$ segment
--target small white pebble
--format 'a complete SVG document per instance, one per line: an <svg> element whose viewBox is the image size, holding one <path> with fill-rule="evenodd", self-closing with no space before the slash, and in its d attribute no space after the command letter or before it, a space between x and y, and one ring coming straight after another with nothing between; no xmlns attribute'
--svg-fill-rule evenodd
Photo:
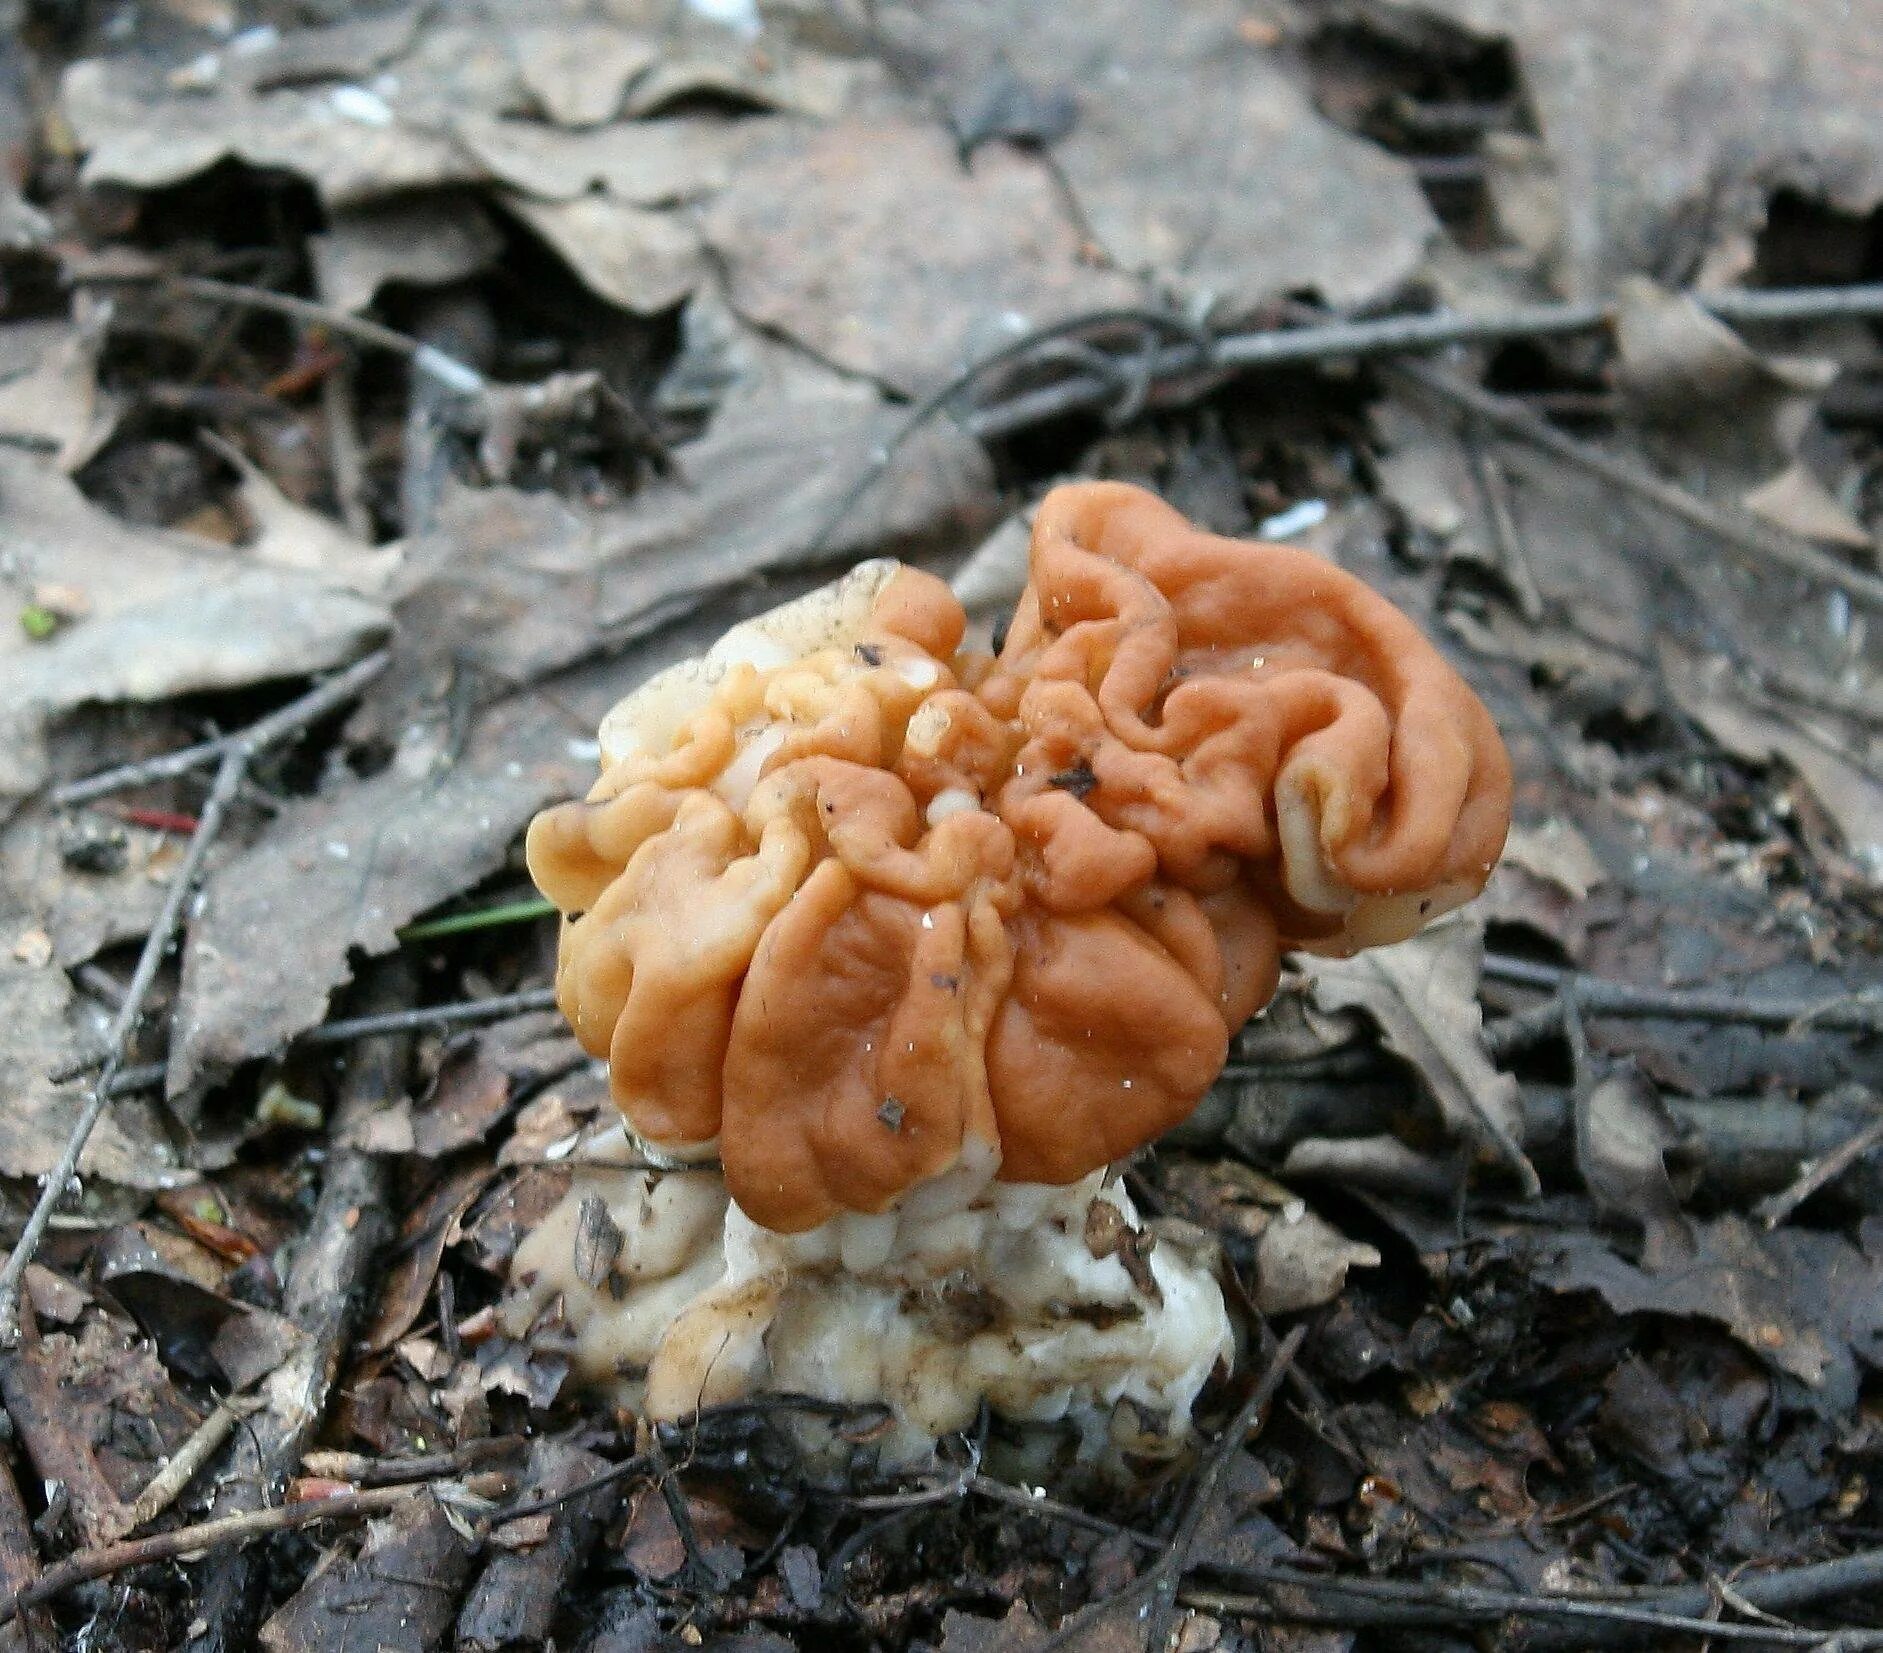
<svg viewBox="0 0 1883 1653"><path fill-rule="evenodd" d="M1324 500L1314 499L1302 502L1268 518L1258 525L1257 532L1259 537L1271 539L1284 539L1319 525L1327 518L1330 509Z"/></svg>
<svg viewBox="0 0 1883 1653"><path fill-rule="evenodd" d="M364 87L353 85L344 85L332 89L329 101L335 112L344 118L362 125L383 128L393 126L395 119L394 112L384 99Z"/></svg>
<svg viewBox="0 0 1883 1653"><path fill-rule="evenodd" d="M212 51L203 53L171 71L166 78L169 88L174 91L209 91L219 82L222 72L221 54Z"/></svg>
<svg viewBox="0 0 1883 1653"><path fill-rule="evenodd" d="M737 33L749 38L760 34L762 22L756 0L688 0L689 9L702 18L720 24Z"/></svg>

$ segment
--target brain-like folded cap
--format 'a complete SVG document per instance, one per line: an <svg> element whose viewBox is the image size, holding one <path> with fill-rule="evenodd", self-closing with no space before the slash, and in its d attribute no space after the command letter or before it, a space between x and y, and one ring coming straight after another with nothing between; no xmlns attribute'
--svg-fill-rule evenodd
<svg viewBox="0 0 1883 1653"><path fill-rule="evenodd" d="M1356 579L1305 551L1203 534L1151 494L1122 484L1080 483L1054 490L1035 517L1029 582L998 660L962 650L962 609L938 579L884 563L731 633L706 657L662 675L617 707L603 728L604 772L587 800L544 811L528 835L531 873L565 914L557 995L586 1049L609 1058L614 1097L641 1136L675 1150L717 1143L733 1199L764 1226L799 1232L844 1211L879 1212L980 1145L1008 1181L1067 1183L1138 1148L1186 1116L1221 1069L1231 1033L1273 994L1284 948L1344 951L1400 939L1481 888L1504 842L1510 799L1509 760L1485 707L1404 615Z"/></svg>

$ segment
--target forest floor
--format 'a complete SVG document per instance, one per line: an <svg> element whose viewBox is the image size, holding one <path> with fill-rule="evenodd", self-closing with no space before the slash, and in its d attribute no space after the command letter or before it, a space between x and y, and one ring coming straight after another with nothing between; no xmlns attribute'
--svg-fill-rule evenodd
<svg viewBox="0 0 1883 1653"><path fill-rule="evenodd" d="M1874 0L1096 0L1047 8L991 0L451 0L372 10L338 0L15 0L0 47L0 1545L0 1649L1019 1650L1883 1646L1883 650L1883 7ZM1494 710L1518 774L1511 847L1483 898L1421 938L1350 962L1297 960L1193 1121L1129 1169L1141 1205L1215 1238L1249 1354L1199 1411L1200 1453L1128 1498L1006 1488L951 1442L931 1477L873 1475L864 1415L849 1476L803 1462L778 1407L745 1404L652 1432L575 1384L554 1339L510 1338L492 1312L517 1242L567 1190L569 1145L610 1117L606 1083L552 1010L555 933L520 863L528 818L589 783L598 713L651 671L865 555L894 554L950 575L984 622L1007 602L1030 508L1055 480L1142 481L1209 528L1312 547L1412 613Z"/></svg>

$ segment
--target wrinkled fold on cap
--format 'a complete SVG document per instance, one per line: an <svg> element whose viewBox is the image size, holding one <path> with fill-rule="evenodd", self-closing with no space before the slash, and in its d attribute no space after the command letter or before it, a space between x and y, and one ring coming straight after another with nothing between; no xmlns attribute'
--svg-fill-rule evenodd
<svg viewBox="0 0 1883 1653"><path fill-rule="evenodd" d="M610 1061L614 1096L639 1135L669 1149L718 1148L733 1199L759 1224L795 1233L845 1211L876 1212L966 1160L997 1163L1003 1181L1066 1184L1130 1153L1187 1116L1224 1064L1230 1034L1274 993L1284 948L1344 951L1401 939L1481 888L1502 846L1511 798L1508 758L1483 704L1403 614L1349 574L1300 549L1209 536L1143 489L1084 482L1053 491L1036 513L1028 584L998 660L962 649L963 611L941 581L881 563L732 633L710 653L636 690L604 724L604 772L587 799L545 811L528 835L531 873L564 913L558 997L584 1047Z"/></svg>

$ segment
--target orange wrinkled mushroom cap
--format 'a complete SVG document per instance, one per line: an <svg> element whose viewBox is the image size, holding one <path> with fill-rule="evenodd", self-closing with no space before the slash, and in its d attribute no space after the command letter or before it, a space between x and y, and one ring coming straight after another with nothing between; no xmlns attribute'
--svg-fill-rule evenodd
<svg viewBox="0 0 1883 1653"><path fill-rule="evenodd" d="M962 651L963 611L940 580L905 568L877 577L831 645L774 664L729 662L687 678L679 717L647 692L617 709L631 737L585 801L545 810L528 834L531 873L566 916L558 972L558 998L586 1049L609 1058L615 1099L642 1137L671 1149L717 1142L732 1198L760 1225L795 1233L847 1211L876 1212L983 1144L1005 1181L1065 1184L1134 1150L1187 1116L1223 1066L1231 1033L1273 995L1284 948L1342 951L1403 938L1481 888L1504 842L1511 793L1508 757L1482 703L1401 612L1348 574L1303 550L1207 535L1149 493L1123 484L1079 483L1051 492L1034 522L1029 582L998 660Z"/></svg>

